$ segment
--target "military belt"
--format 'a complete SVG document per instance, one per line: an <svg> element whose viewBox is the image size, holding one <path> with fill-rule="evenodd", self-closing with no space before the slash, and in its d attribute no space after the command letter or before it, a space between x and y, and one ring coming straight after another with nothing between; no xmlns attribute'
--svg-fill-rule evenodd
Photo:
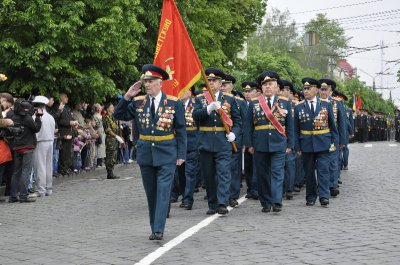
<svg viewBox="0 0 400 265"><path fill-rule="evenodd" d="M258 130L276 130L276 129L273 125L269 124L270 125L263 125L255 126L255 130L257 131ZM284 128L285 128L285 126L281 126Z"/></svg>
<svg viewBox="0 0 400 265"><path fill-rule="evenodd" d="M305 130L300 130L300 134L307 135L318 135L323 134L330 133L330 129L326 129L322 130L311 131Z"/></svg>
<svg viewBox="0 0 400 265"><path fill-rule="evenodd" d="M215 132L224 132L225 130L225 128L223 127L210 127L200 126L199 129L199 131Z"/></svg>
<svg viewBox="0 0 400 265"><path fill-rule="evenodd" d="M196 127L186 127L186 131L196 131L199 129Z"/></svg>
<svg viewBox="0 0 400 265"><path fill-rule="evenodd" d="M172 134L161 136L148 135L144 135L140 134L139 137L139 139L147 141L155 141L157 142L162 141L171 140L175 138L174 134Z"/></svg>

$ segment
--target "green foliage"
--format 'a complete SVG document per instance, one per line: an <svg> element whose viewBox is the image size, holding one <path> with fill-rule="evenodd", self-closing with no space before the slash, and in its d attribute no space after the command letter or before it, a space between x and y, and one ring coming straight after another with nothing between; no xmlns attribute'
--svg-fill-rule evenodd
<svg viewBox="0 0 400 265"><path fill-rule="evenodd" d="M137 0L82 0L78 1L48 0L20 1L14 0L1 0L0 5L0 26L2 30L0 37L0 51L1 57L0 72L5 73L9 79L0 84L0 91L8 91L21 96L63 91L69 92L72 101L85 100L90 102L101 101L114 96L120 89L125 90L139 75L142 65L153 61L162 7L162 0L153 1ZM236 0L228 1L202 0L177 0L176 2L195 47L204 66L213 66L222 67L230 61L234 61L246 38L254 32L265 13L266 0Z"/></svg>
<svg viewBox="0 0 400 265"><path fill-rule="evenodd" d="M136 72L134 64L138 47L138 36L144 32L144 26L136 20L136 13L141 12L138 0L118 0L114 1L98 0L66 1L56 0L17 1L7 0L0 3L0 26L3 30L0 40L0 53L2 57L1 70L8 74L9 80L3 83L1 89L10 91L21 96L33 93L40 93L64 91L71 93L71 98L95 101L101 100L108 96L114 95L116 88L127 87L132 74Z"/></svg>

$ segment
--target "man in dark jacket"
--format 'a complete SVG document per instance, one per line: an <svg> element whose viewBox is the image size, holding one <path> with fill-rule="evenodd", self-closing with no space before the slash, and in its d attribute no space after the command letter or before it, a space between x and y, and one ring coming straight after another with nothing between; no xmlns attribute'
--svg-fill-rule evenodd
<svg viewBox="0 0 400 265"><path fill-rule="evenodd" d="M19 202L34 202L36 199L28 197L28 184L30 175L32 168L33 149L34 150L37 142L35 133L39 132L41 128L41 120L40 118L43 113L41 111L37 111L35 120L33 120L32 116L35 112L32 105L28 101L22 100L18 100L14 106L14 112L11 119L13 120L14 124L22 129L22 133L15 136L12 140L12 148L14 160L14 170L11 183L11 192L9 202L18 202L18 192L19 194Z"/></svg>
<svg viewBox="0 0 400 265"><path fill-rule="evenodd" d="M61 111L61 114L58 122L61 144L59 156L59 166L58 170L60 174L64 175L72 173L71 169L72 163L72 140L75 129L72 127L78 125L78 122L73 120L71 109L66 105L68 102L68 96L64 93L60 93L60 101L61 101L60 105L64 105L64 107Z"/></svg>

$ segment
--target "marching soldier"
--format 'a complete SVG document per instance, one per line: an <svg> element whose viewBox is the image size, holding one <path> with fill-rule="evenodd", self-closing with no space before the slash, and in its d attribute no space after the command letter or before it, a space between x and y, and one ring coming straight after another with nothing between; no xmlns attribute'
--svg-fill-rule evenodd
<svg viewBox="0 0 400 265"><path fill-rule="evenodd" d="M169 76L167 72L158 66L147 64L142 67L143 74L140 81L131 86L117 106L115 110L114 117L119 120L134 120L139 133L139 138L137 142L137 162L140 167L143 183L148 202L150 223L152 233L149 237L150 240L162 240L169 207L169 202L172 183L177 165L181 165L186 160L186 136L183 103L175 97L167 95L161 91L163 80L168 80ZM140 91L140 87L143 82L147 96L136 96Z"/></svg>
<svg viewBox="0 0 400 265"><path fill-rule="evenodd" d="M259 190L259 199L262 206L262 212L270 212L272 207L273 212L280 212L282 209L282 196L284 176L285 155L291 153L294 148L292 107L290 101L286 98L278 96L279 90L278 82L279 80L279 75L272 71L267 71L260 74L257 79L259 85L261 85L263 94L256 98L253 98L249 106L248 117L250 128L250 145L249 152L254 154L254 158L258 180Z"/></svg>
<svg viewBox="0 0 400 265"><path fill-rule="evenodd" d="M193 114L193 119L199 123L199 141L200 161L202 173L205 178L206 189L209 209L206 214L211 215L217 213L224 215L228 213L227 206L229 202L229 191L231 180L231 175L230 166L232 150L232 142L236 141L236 136L240 134L240 128L242 125L238 108L235 99L231 96L220 91L222 84L222 79L225 79L225 74L220 70L213 68L207 68L205 72L210 83L210 86L215 96L216 101L213 101L210 94L207 90L196 98ZM222 108L221 115L226 123L231 128L231 132L227 134L220 118L216 112Z"/></svg>
<svg viewBox="0 0 400 265"><path fill-rule="evenodd" d="M253 155L248 151L248 146L246 146L244 154L244 171L247 189L246 198L250 198L258 201L258 189L256 171L254 163ZM242 89L243 87L246 103L246 112L250 111L248 107L250 103L252 98L256 98L258 96L258 92L259 88L257 83L249 81L242 82ZM248 115L246 114L246 120Z"/></svg>
<svg viewBox="0 0 400 265"><path fill-rule="evenodd" d="M232 93L236 79L232 75L226 74L225 79L222 80L222 84L221 91L235 98L236 103L238 107L242 123L242 127L239 131L239 135L236 135L236 138L235 142L238 148L238 152L232 154L231 161L231 183L229 191L230 192L229 205L232 207L236 207L238 204L237 200L238 200L240 194L241 174L241 166L242 158L241 160L242 152L242 146L245 147L245 140L247 139L246 132L246 123L247 105L244 99L238 96L234 96Z"/></svg>
<svg viewBox="0 0 400 265"><path fill-rule="evenodd" d="M350 140L354 135L354 128L353 111L349 108L345 106L345 110L346 128L346 136L343 149L341 150L342 152L341 159L341 169L346 170L348 170L348 164L349 152L348 145L350 141ZM334 96L338 97L345 101L349 100L348 99L344 94L336 90L334 90Z"/></svg>
<svg viewBox="0 0 400 265"><path fill-rule="evenodd" d="M286 153L285 164L284 189L287 201L293 199L293 194L296 172L296 152L291 152L287 154ZM280 87L282 96L289 99L291 105L292 115L292 120L294 117L294 108L296 104L294 100L294 94L296 94L296 90L294 88L292 83L286 80L282 80L282 86Z"/></svg>
<svg viewBox="0 0 400 265"><path fill-rule="evenodd" d="M332 96L333 91L336 89L336 84L333 80L327 79L319 79L320 84L319 93L321 99L326 100L332 104L332 107L335 121L335 125L338 131L339 135L335 143L335 150L330 153L330 164L329 168L330 178L329 187L331 196L335 197L339 195L338 182L340 178L340 151L343 147L345 143L346 135L346 121L345 116L344 105L342 99Z"/></svg>
<svg viewBox="0 0 400 265"><path fill-rule="evenodd" d="M297 192L301 192L301 188L305 183L305 176L303 166L302 156L297 152L294 153L296 153L295 164L296 168L295 173L295 183L293 191ZM304 100L304 95L303 91L299 90L296 90L296 92L293 98L293 102L294 102L296 106L301 100Z"/></svg>
<svg viewBox="0 0 400 265"><path fill-rule="evenodd" d="M181 97L181 101L183 102L185 113L185 118L187 138L187 151L186 160L184 164L181 165L184 167L184 172L186 180L185 183L186 183L184 191L182 203L180 207L187 210L191 210L194 202L193 196L195 191L196 181L197 174L199 170L199 166L198 139L198 127L196 123L193 118L192 114L194 109L195 99L191 97L193 93L188 89Z"/></svg>
<svg viewBox="0 0 400 265"><path fill-rule="evenodd" d="M318 197L322 206L328 206L330 196L329 185L329 174L330 152L334 150L338 135L335 123L332 104L327 101L316 97L320 84L317 80L310 78L303 78L302 81L304 88L304 92L305 100L300 102L295 108L294 122L295 126L296 144L296 150L302 155L306 181L306 206L314 206ZM316 168L318 172L318 181L315 175Z"/></svg>

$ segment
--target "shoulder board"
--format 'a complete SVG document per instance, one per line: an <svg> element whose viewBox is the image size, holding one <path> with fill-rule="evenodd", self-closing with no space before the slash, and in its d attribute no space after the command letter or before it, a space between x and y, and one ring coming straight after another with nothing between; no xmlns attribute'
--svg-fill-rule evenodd
<svg viewBox="0 0 400 265"><path fill-rule="evenodd" d="M171 95L167 95L167 99L175 101L179 100L178 99L177 97Z"/></svg>
<svg viewBox="0 0 400 265"><path fill-rule="evenodd" d="M278 98L286 101L290 101L289 100L288 98L283 96L279 96Z"/></svg>
<svg viewBox="0 0 400 265"><path fill-rule="evenodd" d="M227 96L234 97L233 94L225 92L223 92L223 95Z"/></svg>
<svg viewBox="0 0 400 265"><path fill-rule="evenodd" d="M244 101L244 99L238 96L235 96L235 100L236 99L243 101Z"/></svg>
<svg viewBox="0 0 400 265"><path fill-rule="evenodd" d="M305 100L303 100L298 102L297 101L296 106L305 102Z"/></svg>
<svg viewBox="0 0 400 265"><path fill-rule="evenodd" d="M331 97L335 100L338 101L342 101L342 99L338 97Z"/></svg>
<svg viewBox="0 0 400 265"><path fill-rule="evenodd" d="M324 99L320 98L321 101L330 103L330 100L328 99Z"/></svg>
<svg viewBox="0 0 400 265"><path fill-rule="evenodd" d="M147 97L143 95L142 96L138 96L133 99L136 101L143 100Z"/></svg>
<svg viewBox="0 0 400 265"><path fill-rule="evenodd" d="M257 101L258 99L258 97L255 97L250 100L252 101Z"/></svg>

